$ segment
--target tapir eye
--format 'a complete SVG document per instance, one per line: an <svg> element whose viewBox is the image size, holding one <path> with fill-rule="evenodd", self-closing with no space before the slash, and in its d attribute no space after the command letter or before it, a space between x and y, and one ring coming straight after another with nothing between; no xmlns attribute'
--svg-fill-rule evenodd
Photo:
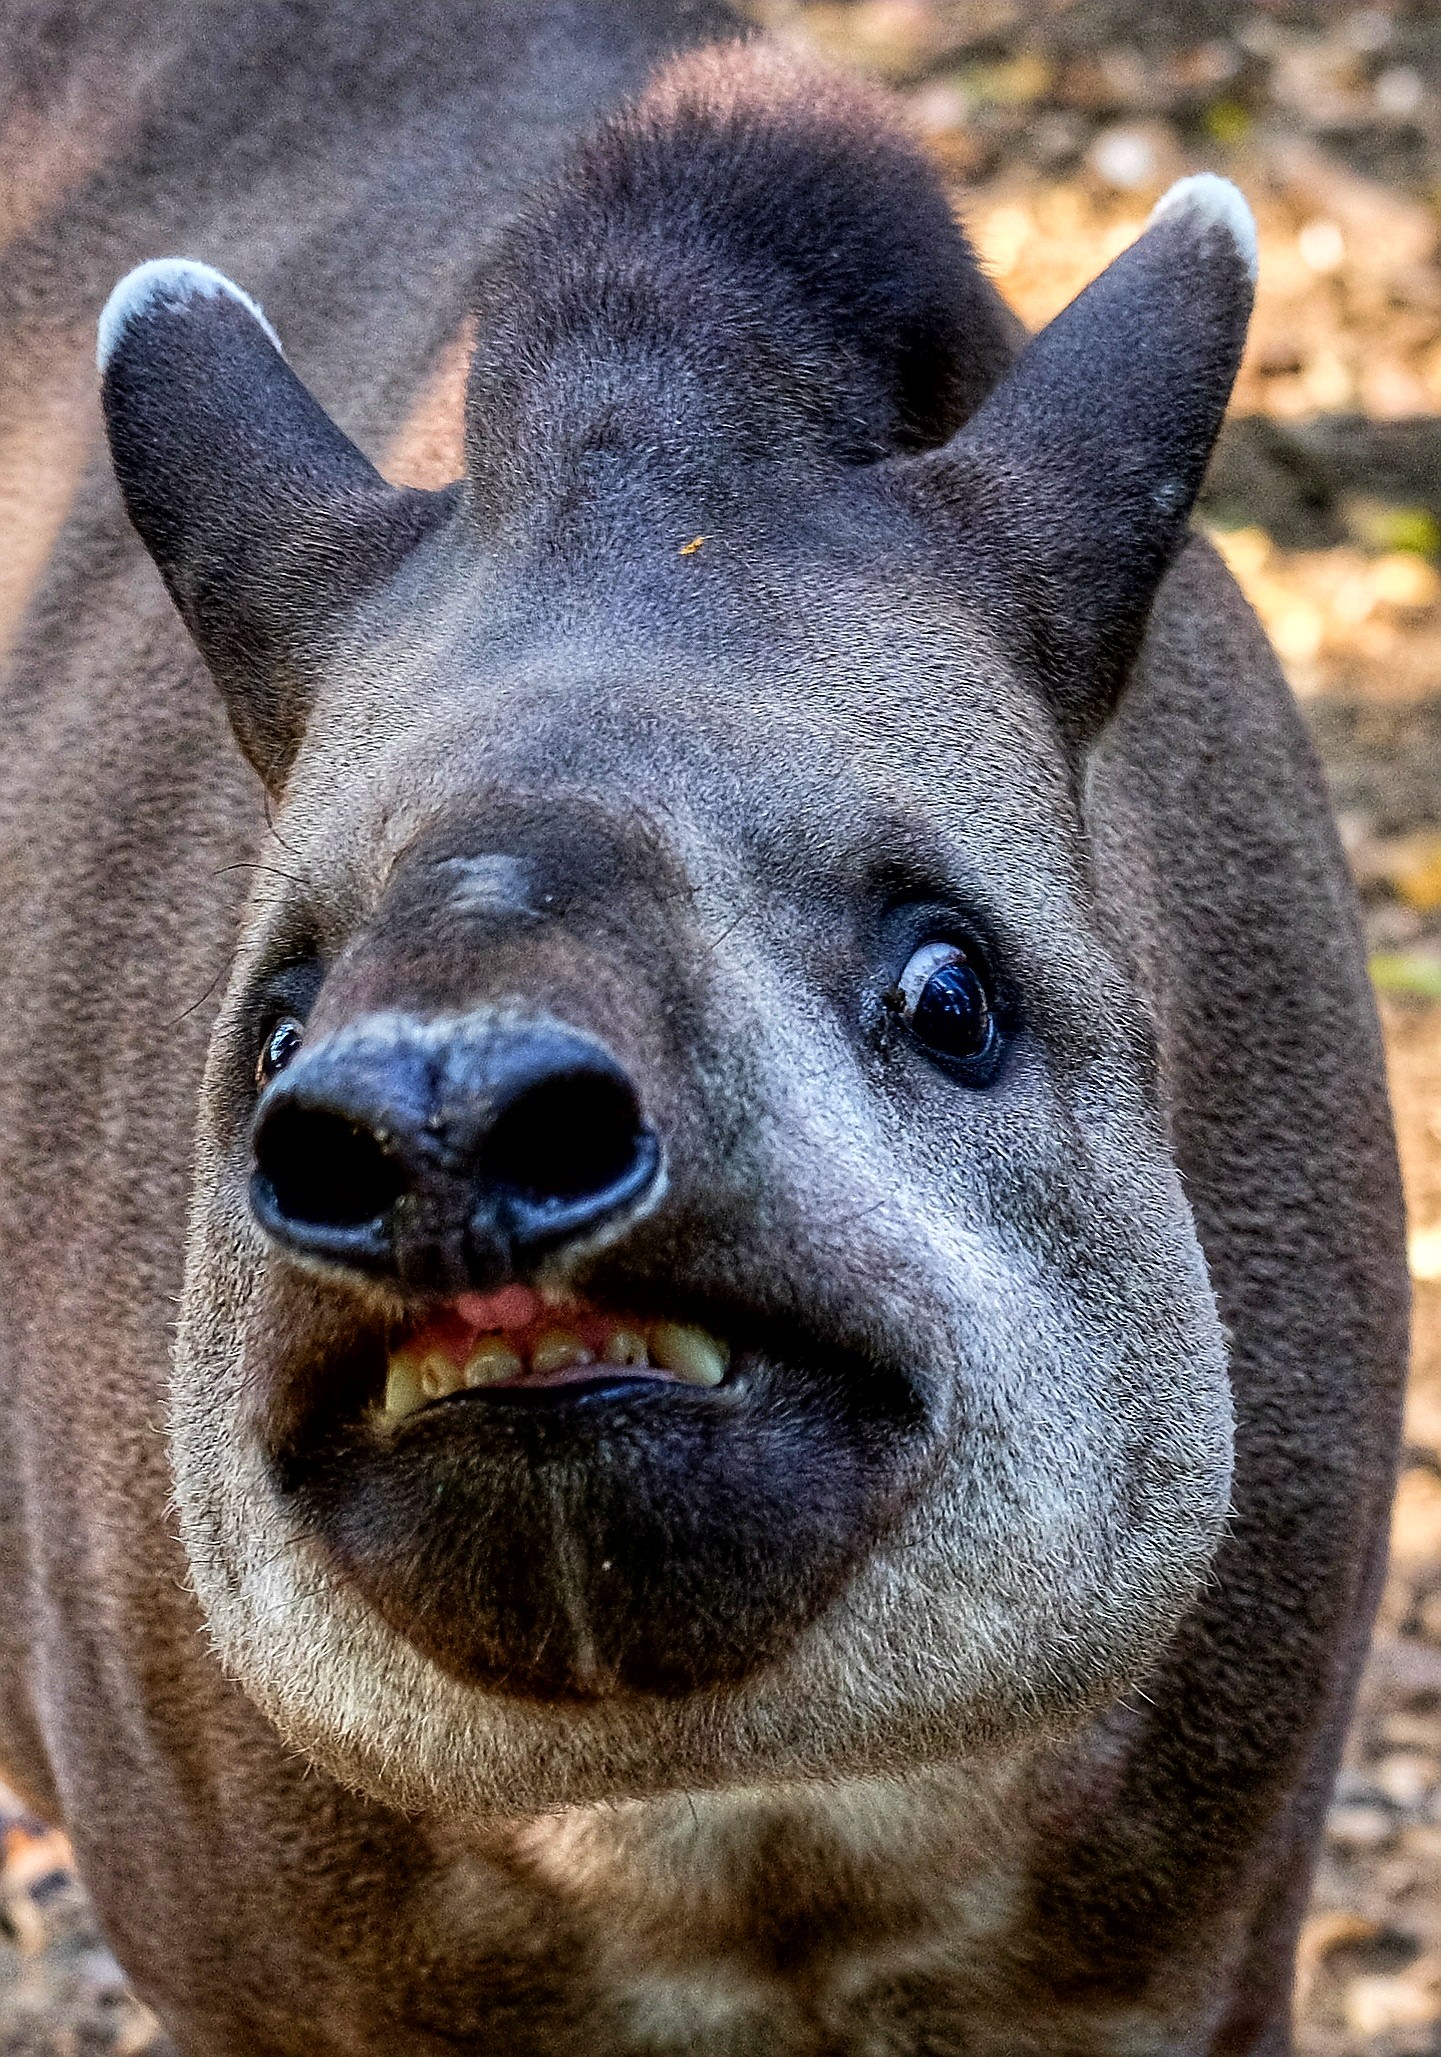
<svg viewBox="0 0 1441 2057"><path fill-rule="evenodd" d="M962 946L947 942L931 942L916 950L903 969L897 988L897 1011L921 1043L932 1053L962 1067L974 1078L987 1069L996 1052L999 1031L980 971Z"/></svg>
<svg viewBox="0 0 1441 2057"><path fill-rule="evenodd" d="M292 1061L301 1047L303 1032L301 1023L293 1017L283 1017L271 1030L262 1046L256 1068L257 1082L262 1088Z"/></svg>

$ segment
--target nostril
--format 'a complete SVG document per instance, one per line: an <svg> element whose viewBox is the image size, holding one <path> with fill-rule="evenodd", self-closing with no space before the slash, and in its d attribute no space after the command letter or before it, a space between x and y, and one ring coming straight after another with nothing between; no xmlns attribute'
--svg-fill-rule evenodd
<svg viewBox="0 0 1441 2057"><path fill-rule="evenodd" d="M480 1166L485 1181L532 1203L573 1202L610 1192L635 1173L649 1141L633 1091L623 1080L604 1073L580 1070L539 1081L520 1094L499 1117L486 1140Z"/></svg>
<svg viewBox="0 0 1441 2057"><path fill-rule="evenodd" d="M277 1213L291 1224L335 1229L358 1228L384 1215L408 1184L401 1167L368 1129L338 1113L292 1103L281 1103L263 1119L254 1141L257 1169L269 1187Z"/></svg>

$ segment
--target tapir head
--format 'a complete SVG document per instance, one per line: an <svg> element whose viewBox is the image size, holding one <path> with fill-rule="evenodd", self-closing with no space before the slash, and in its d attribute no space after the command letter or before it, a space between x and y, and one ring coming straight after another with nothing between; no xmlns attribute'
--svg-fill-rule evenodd
<svg viewBox="0 0 1441 2057"><path fill-rule="evenodd" d="M1152 1022L1091 875L1084 776L1186 522L1233 378L1251 297L1250 219L1220 180L1185 181L1126 252L1007 368L1009 335L923 164L855 94L735 53L684 61L588 145L512 231L484 286L464 482L439 494L392 489L312 399L247 295L197 263L146 265L118 288L101 326L105 411L123 494L271 795L272 830L208 1065L171 1426L178 1497L195 1584L224 1662L298 1745L389 1800L472 1809L885 1768L1063 1726L1122 1688L1160 1651L1203 1577L1227 1508L1231 1422L1222 1334L1168 1139Z"/></svg>

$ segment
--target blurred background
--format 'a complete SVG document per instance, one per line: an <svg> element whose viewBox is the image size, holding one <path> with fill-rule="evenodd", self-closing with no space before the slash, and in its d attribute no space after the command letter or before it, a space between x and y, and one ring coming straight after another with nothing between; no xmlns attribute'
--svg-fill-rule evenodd
<svg viewBox="0 0 1441 2057"><path fill-rule="evenodd" d="M1441 2057L1441 568L1441 0L1374 6L1197 0L1150 6L1103 0L751 0L745 11L772 34L891 85L941 162L984 263L1027 322L1042 324L1137 233L1158 193L1189 169L1222 169L1246 190L1261 226L1261 279L1250 346L1204 502L1205 519L1267 627L1314 730L1363 902L1388 1043L1410 1212L1416 1348L1390 1578L1301 1952L1299 2044L1303 2057ZM61 1840L0 1799L6 1858L0 1895L0 2057L149 2057L164 2047L95 1937Z"/></svg>

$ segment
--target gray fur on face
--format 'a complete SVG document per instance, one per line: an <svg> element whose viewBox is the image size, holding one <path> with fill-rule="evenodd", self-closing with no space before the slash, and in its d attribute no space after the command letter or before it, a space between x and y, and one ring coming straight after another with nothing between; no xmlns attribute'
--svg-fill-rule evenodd
<svg viewBox="0 0 1441 2057"><path fill-rule="evenodd" d="M869 558L843 583L822 555L774 573L736 536L685 596L716 611L701 653L661 621L638 643L585 616L559 640L542 618L575 606L552 579L539 624L487 617L468 575L436 602L443 564L415 577L428 627L389 622L378 655L362 633L301 753L276 830L285 876L266 881L212 1057L173 1416L179 1498L193 1570L224 1659L291 1737L336 1772L396 1801L472 1811L756 1780L788 1767L829 1774L891 1767L938 1746L966 1750L1065 1725L1133 1678L1176 1621L1208 1564L1228 1505L1230 1412L1223 1339L1159 1111L1152 1039L1132 980L1100 934L1064 752L979 623ZM667 1257L696 1287L746 1294L906 1367L924 1394L928 1420L905 1509L842 1593L776 1666L718 1699L551 1710L461 1689L340 1588L267 1484L244 1403L266 1381L265 1252L246 1216L246 996L299 915L289 881L306 879L304 926L333 926L336 948L362 948L391 882L436 823L460 813L486 848L485 797L514 794L545 823L647 816L650 877L611 882L620 1001L576 936L521 924L500 974L480 955L454 966L457 998L485 1011L543 1004L639 1053L679 1001L705 1025L675 1076L652 1057L646 1086L671 1106L671 1188L649 1231L676 1209L701 1235ZM956 1085L906 1046L856 1051L871 966L837 1016L815 970L854 961L867 869L924 851L946 893L991 935L1025 1013L1004 1079L983 1094ZM916 744L914 707L929 700L951 710L945 732ZM527 865L531 900L545 900L544 838ZM523 567L480 589L533 592Z"/></svg>

